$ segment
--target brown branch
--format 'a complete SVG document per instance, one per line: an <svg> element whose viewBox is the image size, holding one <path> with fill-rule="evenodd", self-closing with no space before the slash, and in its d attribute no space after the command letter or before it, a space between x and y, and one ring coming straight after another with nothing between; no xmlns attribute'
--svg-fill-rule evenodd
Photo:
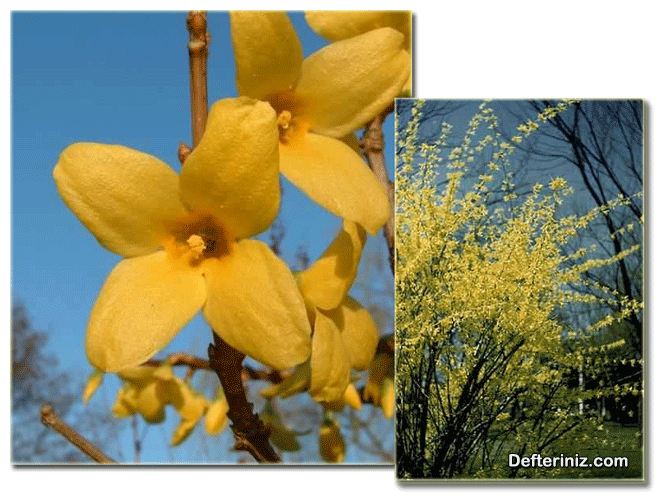
<svg viewBox="0 0 660 497"><path fill-rule="evenodd" d="M386 117L393 109L393 104L367 124L366 129L361 146L369 166L380 182L385 188L387 192L390 206L390 215L383 229L383 235L386 241L389 253L389 260L392 273L394 273L394 252L395 248L394 231L394 184L389 180L383 151L384 143L382 129L382 125Z"/></svg>
<svg viewBox="0 0 660 497"><path fill-rule="evenodd" d="M145 366L157 367L165 363L175 366L187 366L189 370L188 374L192 374L197 370L213 370L208 360L185 353L176 353L171 355L166 359L151 359L141 364ZM241 374L243 381L252 380L268 381L273 384L281 383L288 375L276 370L270 370L268 371L256 369L243 364Z"/></svg>
<svg viewBox="0 0 660 497"><path fill-rule="evenodd" d="M193 149L200 142L205 128L208 110L207 83L207 68L208 48L210 41L210 36L207 32L207 26L206 11L189 11L186 24L189 32L189 41L188 45L189 55L190 79L191 103Z"/></svg>
<svg viewBox="0 0 660 497"><path fill-rule="evenodd" d="M270 431L252 410L252 404L248 402L243 384L241 364L245 356L225 342L214 332L214 343L208 346L209 363L212 369L216 372L225 394L229 407L227 415L232 422L231 428L235 438L235 449L248 451L259 463L274 463L282 461L269 442Z"/></svg>
<svg viewBox="0 0 660 497"><path fill-rule="evenodd" d="M92 460L102 464L112 464L116 462L107 456L58 417L50 405L46 405L41 408L41 423L57 432L74 445Z"/></svg>

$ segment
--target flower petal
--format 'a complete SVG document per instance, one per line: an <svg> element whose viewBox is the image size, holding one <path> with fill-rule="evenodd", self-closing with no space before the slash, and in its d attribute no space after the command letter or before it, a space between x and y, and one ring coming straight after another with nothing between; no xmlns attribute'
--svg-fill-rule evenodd
<svg viewBox="0 0 660 497"><path fill-rule="evenodd" d="M187 159L183 166L180 181L180 192L182 201L194 210L214 214L222 223L232 237L244 238L260 233L271 224L278 211L280 198L278 151L279 136L275 112L267 103L242 97L235 99L225 99L214 104L209 115L206 130L200 142Z"/></svg>
<svg viewBox="0 0 660 497"><path fill-rule="evenodd" d="M117 265L108 277L92 310L87 329L86 347L88 360L91 364L104 371L116 371L139 365L168 344L181 328L187 324L201 308L206 298L206 290L203 278L199 272L175 261L162 250L153 254L124 260Z"/></svg>
<svg viewBox="0 0 660 497"><path fill-rule="evenodd" d="M236 65L238 94L265 101L269 96L292 90L300 76L303 54L299 39L286 13L282 12L255 12L235 11L230 13L232 38Z"/></svg>
<svg viewBox="0 0 660 497"><path fill-rule="evenodd" d="M204 309L204 315L216 334L237 350L265 364L278 369L287 369L303 362L309 358L311 351L311 331L304 303L293 277L287 266L263 243L255 240L242 240L233 246L230 254L218 259L208 259L204 265L208 289L208 299Z"/></svg>
<svg viewBox="0 0 660 497"><path fill-rule="evenodd" d="M328 136L339 138L362 126L385 109L401 91L411 72L411 57L406 48L404 35L388 26L345 40L332 43L305 59L301 77L295 94L307 104L306 110L312 131Z"/></svg>
<svg viewBox="0 0 660 497"><path fill-rule="evenodd" d="M386 419L390 419L394 416L395 402L395 388L393 379L389 377L384 379L383 384L381 390L381 395L380 404L383 411L383 414Z"/></svg>
<svg viewBox="0 0 660 497"><path fill-rule="evenodd" d="M152 381L138 390L136 409L143 417L146 422L154 424L157 424L161 422L165 419L165 398L161 393L161 389L158 381Z"/></svg>
<svg viewBox="0 0 660 497"><path fill-rule="evenodd" d="M342 229L332 243L315 263L307 269L298 274L299 287L306 300L310 301L315 307L326 310L333 309L339 307L355 279L358 269L363 248L366 241L366 233L362 227L353 222L344 220Z"/></svg>
<svg viewBox="0 0 660 497"><path fill-rule="evenodd" d="M83 404L87 404L92 396L101 384L103 382L104 372L95 369L89 376L84 388L83 395Z"/></svg>
<svg viewBox="0 0 660 497"><path fill-rule="evenodd" d="M205 427L208 434L215 435L221 432L227 424L228 420L227 414L229 406L226 399L223 395L222 398L217 399L209 405L205 418Z"/></svg>
<svg viewBox="0 0 660 497"><path fill-rule="evenodd" d="M310 362L307 361L296 367L290 375L285 378L282 382L274 384L260 391L260 395L268 399L279 395L282 398L286 398L299 393L308 389L311 376L311 369Z"/></svg>
<svg viewBox="0 0 660 497"><path fill-rule="evenodd" d="M129 384L124 384L118 392L114 405L112 407L112 412L115 417L119 418L123 418L131 416L135 414L136 410L138 390L133 386Z"/></svg>
<svg viewBox="0 0 660 497"><path fill-rule="evenodd" d="M335 41L345 39L365 33L371 30L386 27L393 28L410 37L412 15L410 11L307 11L305 15L306 21L315 32L326 39Z"/></svg>
<svg viewBox="0 0 660 497"><path fill-rule="evenodd" d="M332 213L344 219L356 222L365 227L371 234L375 234L385 223L389 216L389 201L385 190L363 160L347 145L339 140L311 133L307 134L280 146L280 168L282 173L294 184L303 191L313 200Z"/></svg>
<svg viewBox="0 0 660 497"><path fill-rule="evenodd" d="M125 257L132 257L153 252L159 248L166 233L165 226L186 212L178 197L178 176L167 164L152 156L120 145L107 145L92 143L75 143L63 151L53 172L54 179L60 194L66 204L105 248Z"/></svg>
<svg viewBox="0 0 660 497"><path fill-rule="evenodd" d="M312 346L311 371L311 384L309 390L310 395L317 401L331 402L341 399L349 383L350 377L350 366L344 349L340 330L343 326L341 320L342 316L336 312L326 312L318 310L316 316Z"/></svg>
<svg viewBox="0 0 660 497"><path fill-rule="evenodd" d="M378 328L369 312L350 296L347 296L340 309L343 319L343 327L341 331L343 344L351 366L354 369L361 371L365 370L370 366L375 354L380 336Z"/></svg>

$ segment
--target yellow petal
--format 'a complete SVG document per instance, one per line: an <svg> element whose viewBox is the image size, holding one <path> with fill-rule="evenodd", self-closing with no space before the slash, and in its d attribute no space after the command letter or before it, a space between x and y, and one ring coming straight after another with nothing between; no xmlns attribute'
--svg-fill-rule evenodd
<svg viewBox="0 0 660 497"><path fill-rule="evenodd" d="M96 370L90 374L84 388L83 397L83 403L87 404L90 399L95 392L101 384L103 380L103 371Z"/></svg>
<svg viewBox="0 0 660 497"><path fill-rule="evenodd" d="M129 384L126 384L118 391L116 400L112 408L113 415L118 418L123 418L131 416L136 413L137 395L137 389Z"/></svg>
<svg viewBox="0 0 660 497"><path fill-rule="evenodd" d="M230 345L245 354L276 369L287 369L303 362L309 358L311 351L311 331L304 303L290 270L264 243L252 240L242 240L233 246L230 254L219 259L209 259L204 266L208 288L208 299L204 309L204 314L214 331Z"/></svg>
<svg viewBox="0 0 660 497"><path fill-rule="evenodd" d="M352 368L360 371L365 370L370 366L375 354L380 336L378 328L369 312L356 301L349 296L347 296L340 309L342 315L343 327L341 331L343 344L351 366Z"/></svg>
<svg viewBox="0 0 660 497"><path fill-rule="evenodd" d="M359 223L373 235L384 225L389 216L389 201L385 190L363 160L347 145L339 140L311 133L307 134L280 146L280 167L283 174L314 201L335 215Z"/></svg>
<svg viewBox="0 0 660 497"><path fill-rule="evenodd" d="M138 390L136 409L148 423L159 423L163 421L165 417L164 407L166 402L160 390L159 383L158 381L153 381Z"/></svg>
<svg viewBox="0 0 660 497"><path fill-rule="evenodd" d="M191 387L179 378L175 378L175 381L171 383L176 383L180 393L180 397L178 397L174 404L177 411L184 420L195 420L195 422L199 420L205 412L208 405L208 400L201 394L192 389Z"/></svg>
<svg viewBox="0 0 660 497"><path fill-rule="evenodd" d="M181 328L185 326L201 308L206 298L206 288L201 274L184 265L176 263L166 252L160 251L153 254L124 260L117 265L108 277L92 310L87 328L86 347L88 360L91 364L104 371L117 371L140 364L167 345Z"/></svg>
<svg viewBox="0 0 660 497"><path fill-rule="evenodd" d="M152 366L138 366L123 369L117 373L120 378L131 383L139 385L144 384L148 382L153 381L154 377L154 373L157 368Z"/></svg>
<svg viewBox="0 0 660 497"><path fill-rule="evenodd" d="M354 384L350 383L339 400L328 402L321 402L321 405L327 410L337 412L342 412L347 405L355 410L361 409L362 405L359 392L356 389Z"/></svg>
<svg viewBox="0 0 660 497"><path fill-rule="evenodd" d="M171 445L177 445L183 442L190 434L199 420L201 419L207 409L208 401L204 396L195 391L180 379L175 377L174 381L168 382L176 387L179 391L179 395L174 403L176 409L181 416L181 421L173 434L171 441Z"/></svg>
<svg viewBox="0 0 660 497"><path fill-rule="evenodd" d="M395 400L395 390L394 383L392 378L385 378L382 386L381 393L381 405L383 412L385 418L390 419L394 416Z"/></svg>
<svg viewBox="0 0 660 497"><path fill-rule="evenodd" d="M242 98L221 100L213 105L209 114L206 130L200 142L187 159L183 166L180 181L180 193L182 201L193 210L210 213L216 216L232 238L246 238L264 231L272 222L278 211L280 199L278 149L279 135L275 113L268 103Z"/></svg>
<svg viewBox="0 0 660 497"><path fill-rule="evenodd" d="M75 143L63 151L53 172L58 191L66 204L105 248L126 257L130 257L147 254L156 250L161 246L167 225L186 212L178 198L178 175L164 163L155 157L118 145L106 145L91 143Z"/></svg>
<svg viewBox="0 0 660 497"><path fill-rule="evenodd" d="M286 13L282 12L230 12L232 38L237 71L237 87L239 94L266 101L268 96L291 90L299 79L303 57L302 50L298 37Z"/></svg>
<svg viewBox="0 0 660 497"><path fill-rule="evenodd" d="M226 398L223 396L222 398L218 399L211 403L207 411L205 419L205 427L207 432L211 435L215 435L221 432L227 424L228 420L227 414L228 410L228 404Z"/></svg>
<svg viewBox="0 0 660 497"><path fill-rule="evenodd" d="M298 274L299 286L304 297L320 309L329 310L339 307L355 279L358 269L363 248L366 241L366 233L362 227L353 222L344 220L341 230L332 243L315 263L307 269Z"/></svg>
<svg viewBox="0 0 660 497"><path fill-rule="evenodd" d="M345 443L341 434L340 427L337 421L333 419L322 424L319 431L319 448L321 456L326 462L333 463L340 463L344 460L346 448Z"/></svg>
<svg viewBox="0 0 660 497"><path fill-rule="evenodd" d="M296 367L292 373L281 382L270 386L260 391L260 395L266 398L271 398L277 396L284 398L297 394L308 389L311 379L311 366L309 361L306 362Z"/></svg>
<svg viewBox="0 0 660 497"><path fill-rule="evenodd" d="M340 313L334 312L327 312L317 310L312 346L310 395L317 401L330 402L340 400L349 383L350 377L350 367L341 338L340 327L342 326Z"/></svg>
<svg viewBox="0 0 660 497"><path fill-rule="evenodd" d="M315 32L326 39L335 41L353 37L371 30L383 27L391 27L410 37L412 15L410 11L307 11L305 15L306 21Z"/></svg>
<svg viewBox="0 0 660 497"><path fill-rule="evenodd" d="M362 403L360 399L360 395L357 390L354 384L352 383L348 385L348 386L343 395L343 402L355 410L360 410L362 406Z"/></svg>
<svg viewBox="0 0 660 497"><path fill-rule="evenodd" d="M174 431L170 442L173 447L180 444L187 439L187 438L191 433L198 421L199 420L190 420L182 419L180 423Z"/></svg>
<svg viewBox="0 0 660 497"><path fill-rule="evenodd" d="M366 401L372 401L373 405L382 405L382 394L388 392L383 392L383 386L387 378L392 378L394 373L394 358L389 352L378 352L375 356L370 366L368 380L363 391L363 399Z"/></svg>
<svg viewBox="0 0 660 497"><path fill-rule="evenodd" d="M348 39L332 43L304 60L301 78L295 93L299 98L307 103L306 111L312 131L325 135L339 138L362 126L391 105L394 99L401 91L409 77L411 70L411 57L406 48L404 35L388 26Z"/></svg>

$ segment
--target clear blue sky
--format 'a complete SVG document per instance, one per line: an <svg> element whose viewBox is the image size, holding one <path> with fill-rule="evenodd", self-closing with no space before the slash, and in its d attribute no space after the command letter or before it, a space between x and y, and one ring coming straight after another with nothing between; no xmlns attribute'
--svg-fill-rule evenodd
<svg viewBox="0 0 660 497"><path fill-rule="evenodd" d="M49 350L58 356L62 367L85 375L90 371L83 348L88 314L105 279L120 257L103 249L60 199L51 175L61 151L73 142L86 141L122 144L152 154L180 171L176 150L180 142L190 143L190 123L186 13L16 13L12 14L11 93L12 158L11 179L11 298L25 303L34 328L49 331ZM324 250L340 226L340 220L314 205L286 181L280 215L286 229L282 255L291 263L299 243L307 248L312 261ZM207 25L212 37L208 66L209 102L236 95L228 15L210 12ZM206 348L210 331L199 317L177 337L170 350L187 350L202 355ZM301 13L290 15L301 39L306 56L327 43L308 28ZM390 178L393 164L392 143L393 124L391 116L386 126ZM384 250L380 235L371 241L371 250ZM107 389L111 400L115 389Z"/></svg>

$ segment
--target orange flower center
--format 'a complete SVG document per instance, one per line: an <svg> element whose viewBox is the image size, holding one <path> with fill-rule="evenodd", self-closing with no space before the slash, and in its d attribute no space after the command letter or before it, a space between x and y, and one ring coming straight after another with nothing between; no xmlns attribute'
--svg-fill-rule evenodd
<svg viewBox="0 0 660 497"><path fill-rule="evenodd" d="M227 231L213 215L204 213L190 212L189 214L177 220L168 230L171 236L169 242L165 244L165 249L177 257L185 256L190 265L198 265L204 258L221 257L230 253L232 241L228 235Z"/></svg>
<svg viewBox="0 0 660 497"><path fill-rule="evenodd" d="M305 132L308 127L301 118L303 106L300 100L291 91L279 94L273 95L266 98L277 114L277 120L280 142L284 144L288 143L298 135Z"/></svg>

